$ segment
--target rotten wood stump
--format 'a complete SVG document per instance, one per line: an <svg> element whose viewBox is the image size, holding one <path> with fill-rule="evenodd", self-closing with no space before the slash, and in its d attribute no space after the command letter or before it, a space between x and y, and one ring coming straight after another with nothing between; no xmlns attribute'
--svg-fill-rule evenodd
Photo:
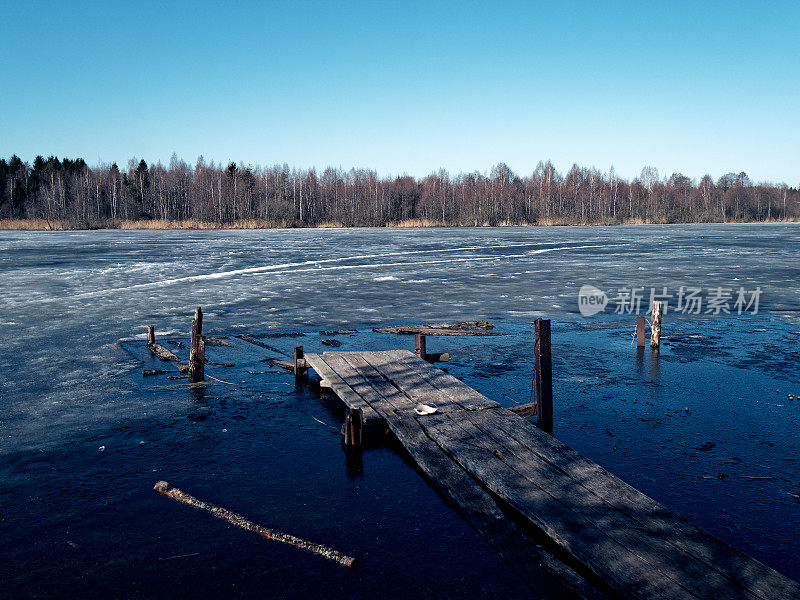
<svg viewBox="0 0 800 600"><path fill-rule="evenodd" d="M662 313L662 302L658 301L654 301L652 306L651 325L651 349L658 349L660 344Z"/></svg>
<svg viewBox="0 0 800 600"><path fill-rule="evenodd" d="M194 318L192 322L188 376L191 383L195 383L204 381L205 343L202 334L202 308L197 306Z"/></svg>

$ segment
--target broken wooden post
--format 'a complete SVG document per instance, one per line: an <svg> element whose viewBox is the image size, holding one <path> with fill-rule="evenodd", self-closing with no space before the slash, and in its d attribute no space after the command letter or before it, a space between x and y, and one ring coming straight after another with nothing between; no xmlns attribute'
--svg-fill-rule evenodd
<svg viewBox="0 0 800 600"><path fill-rule="evenodd" d="M551 349L550 321L539 318L535 319L535 371L537 410L538 417L537 426L548 433L552 433L553 424L552 391L552 372Z"/></svg>
<svg viewBox="0 0 800 600"><path fill-rule="evenodd" d="M150 324L147 328L148 332L148 344L155 344L156 339L155 336L154 326Z"/></svg>
<svg viewBox="0 0 800 600"><path fill-rule="evenodd" d="M422 334L415 334L415 354L422 359L425 360L427 355L426 348L426 336Z"/></svg>
<svg viewBox="0 0 800 600"><path fill-rule="evenodd" d="M361 447L362 443L363 415L362 409L358 408L348 409L345 420L344 429L344 440L345 446L352 448L357 448Z"/></svg>
<svg viewBox="0 0 800 600"><path fill-rule="evenodd" d="M637 347L645 347L645 320L644 316L641 315L637 316L636 337Z"/></svg>
<svg viewBox="0 0 800 600"><path fill-rule="evenodd" d="M304 351L303 346L299 346L294 348L294 371L295 377L299 377L303 376L307 374L308 370L307 364L304 358Z"/></svg>
<svg viewBox="0 0 800 600"><path fill-rule="evenodd" d="M259 535L265 539L271 541L281 542L312 553L332 561L342 566L352 569L358 568L359 564L358 559L344 555L337 551L320 544L315 544L292 535L280 532L254 523L237 514L220 507L199 500L164 481L159 481L154 485L154 490L161 494L183 503L206 511L215 516L241 528Z"/></svg>
<svg viewBox="0 0 800 600"><path fill-rule="evenodd" d="M188 374L189 382L194 383L204 381L205 345L202 334L202 308L197 306L192 323L190 347L190 353Z"/></svg>
<svg viewBox="0 0 800 600"><path fill-rule="evenodd" d="M654 301L652 307L651 324L650 322L651 330L651 349L659 349L661 331L662 309L662 302L658 301Z"/></svg>

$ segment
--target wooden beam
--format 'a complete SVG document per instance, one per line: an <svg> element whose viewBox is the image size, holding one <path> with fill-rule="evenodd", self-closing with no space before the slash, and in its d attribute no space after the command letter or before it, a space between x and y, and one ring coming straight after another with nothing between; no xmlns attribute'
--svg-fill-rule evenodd
<svg viewBox="0 0 800 600"><path fill-rule="evenodd" d="M536 397L538 405L538 415L537 426L548 433L552 433L553 426L552 369L551 354L550 321L538 318L535 321L535 365Z"/></svg>
<svg viewBox="0 0 800 600"><path fill-rule="evenodd" d="M645 320L644 316L640 315L637 318L636 335L636 339L637 347L645 347Z"/></svg>
<svg viewBox="0 0 800 600"><path fill-rule="evenodd" d="M297 346L294 350L294 373L296 377L301 377L307 375L308 369L307 363L304 358L304 351L303 346Z"/></svg>
<svg viewBox="0 0 800 600"><path fill-rule="evenodd" d="M417 333L415 336L415 349L414 353L419 357L425 360L427 355L426 350L426 336L422 334Z"/></svg>
<svg viewBox="0 0 800 600"><path fill-rule="evenodd" d="M154 325L150 325L147 327L148 333L148 344L154 344L156 340L155 336Z"/></svg>
<svg viewBox="0 0 800 600"><path fill-rule="evenodd" d="M363 411L359 408L352 408L347 411L344 427L344 442L345 446L353 448L361 447L362 441Z"/></svg>

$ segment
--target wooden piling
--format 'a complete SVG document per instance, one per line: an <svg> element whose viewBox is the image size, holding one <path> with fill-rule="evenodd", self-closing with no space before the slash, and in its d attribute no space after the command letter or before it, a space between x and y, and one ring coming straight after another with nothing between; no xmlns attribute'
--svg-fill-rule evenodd
<svg viewBox="0 0 800 600"><path fill-rule="evenodd" d="M361 447L362 443L363 417L363 411L359 408L348 409L345 421L344 430L344 440L345 446L353 448Z"/></svg>
<svg viewBox="0 0 800 600"><path fill-rule="evenodd" d="M308 370L307 364L304 358L304 351L303 346L297 346L294 350L294 371L295 377L301 377L307 374Z"/></svg>
<svg viewBox="0 0 800 600"><path fill-rule="evenodd" d="M190 354L188 374L189 382L194 383L204 381L205 345L202 334L202 308L197 306L192 323L190 347Z"/></svg>
<svg viewBox="0 0 800 600"><path fill-rule="evenodd" d="M662 313L662 302L658 301L654 301L652 307L651 324L650 322L651 330L651 349L658 349L660 344Z"/></svg>
<svg viewBox="0 0 800 600"><path fill-rule="evenodd" d="M148 344L154 344L156 340L155 336L154 325L149 325L148 327L147 325L148 335Z"/></svg>
<svg viewBox="0 0 800 600"><path fill-rule="evenodd" d="M426 360L427 355L426 348L426 336L422 334L415 334L415 354L424 360Z"/></svg>
<svg viewBox="0 0 800 600"><path fill-rule="evenodd" d="M645 319L643 315L637 316L636 337L637 347L645 347Z"/></svg>
<svg viewBox="0 0 800 600"><path fill-rule="evenodd" d="M538 318L535 322L535 372L537 408L537 427L548 433L552 433L553 426L552 389L552 372L551 349L550 321Z"/></svg>

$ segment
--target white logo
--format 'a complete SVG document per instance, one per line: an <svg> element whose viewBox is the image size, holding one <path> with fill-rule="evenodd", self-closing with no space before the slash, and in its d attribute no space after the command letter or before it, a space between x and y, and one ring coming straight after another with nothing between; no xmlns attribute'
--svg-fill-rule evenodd
<svg viewBox="0 0 800 600"><path fill-rule="evenodd" d="M578 298L578 304L581 315L585 317L589 317L603 311L608 303L608 297L606 293L595 286L586 284L582 286L579 291Z"/></svg>

